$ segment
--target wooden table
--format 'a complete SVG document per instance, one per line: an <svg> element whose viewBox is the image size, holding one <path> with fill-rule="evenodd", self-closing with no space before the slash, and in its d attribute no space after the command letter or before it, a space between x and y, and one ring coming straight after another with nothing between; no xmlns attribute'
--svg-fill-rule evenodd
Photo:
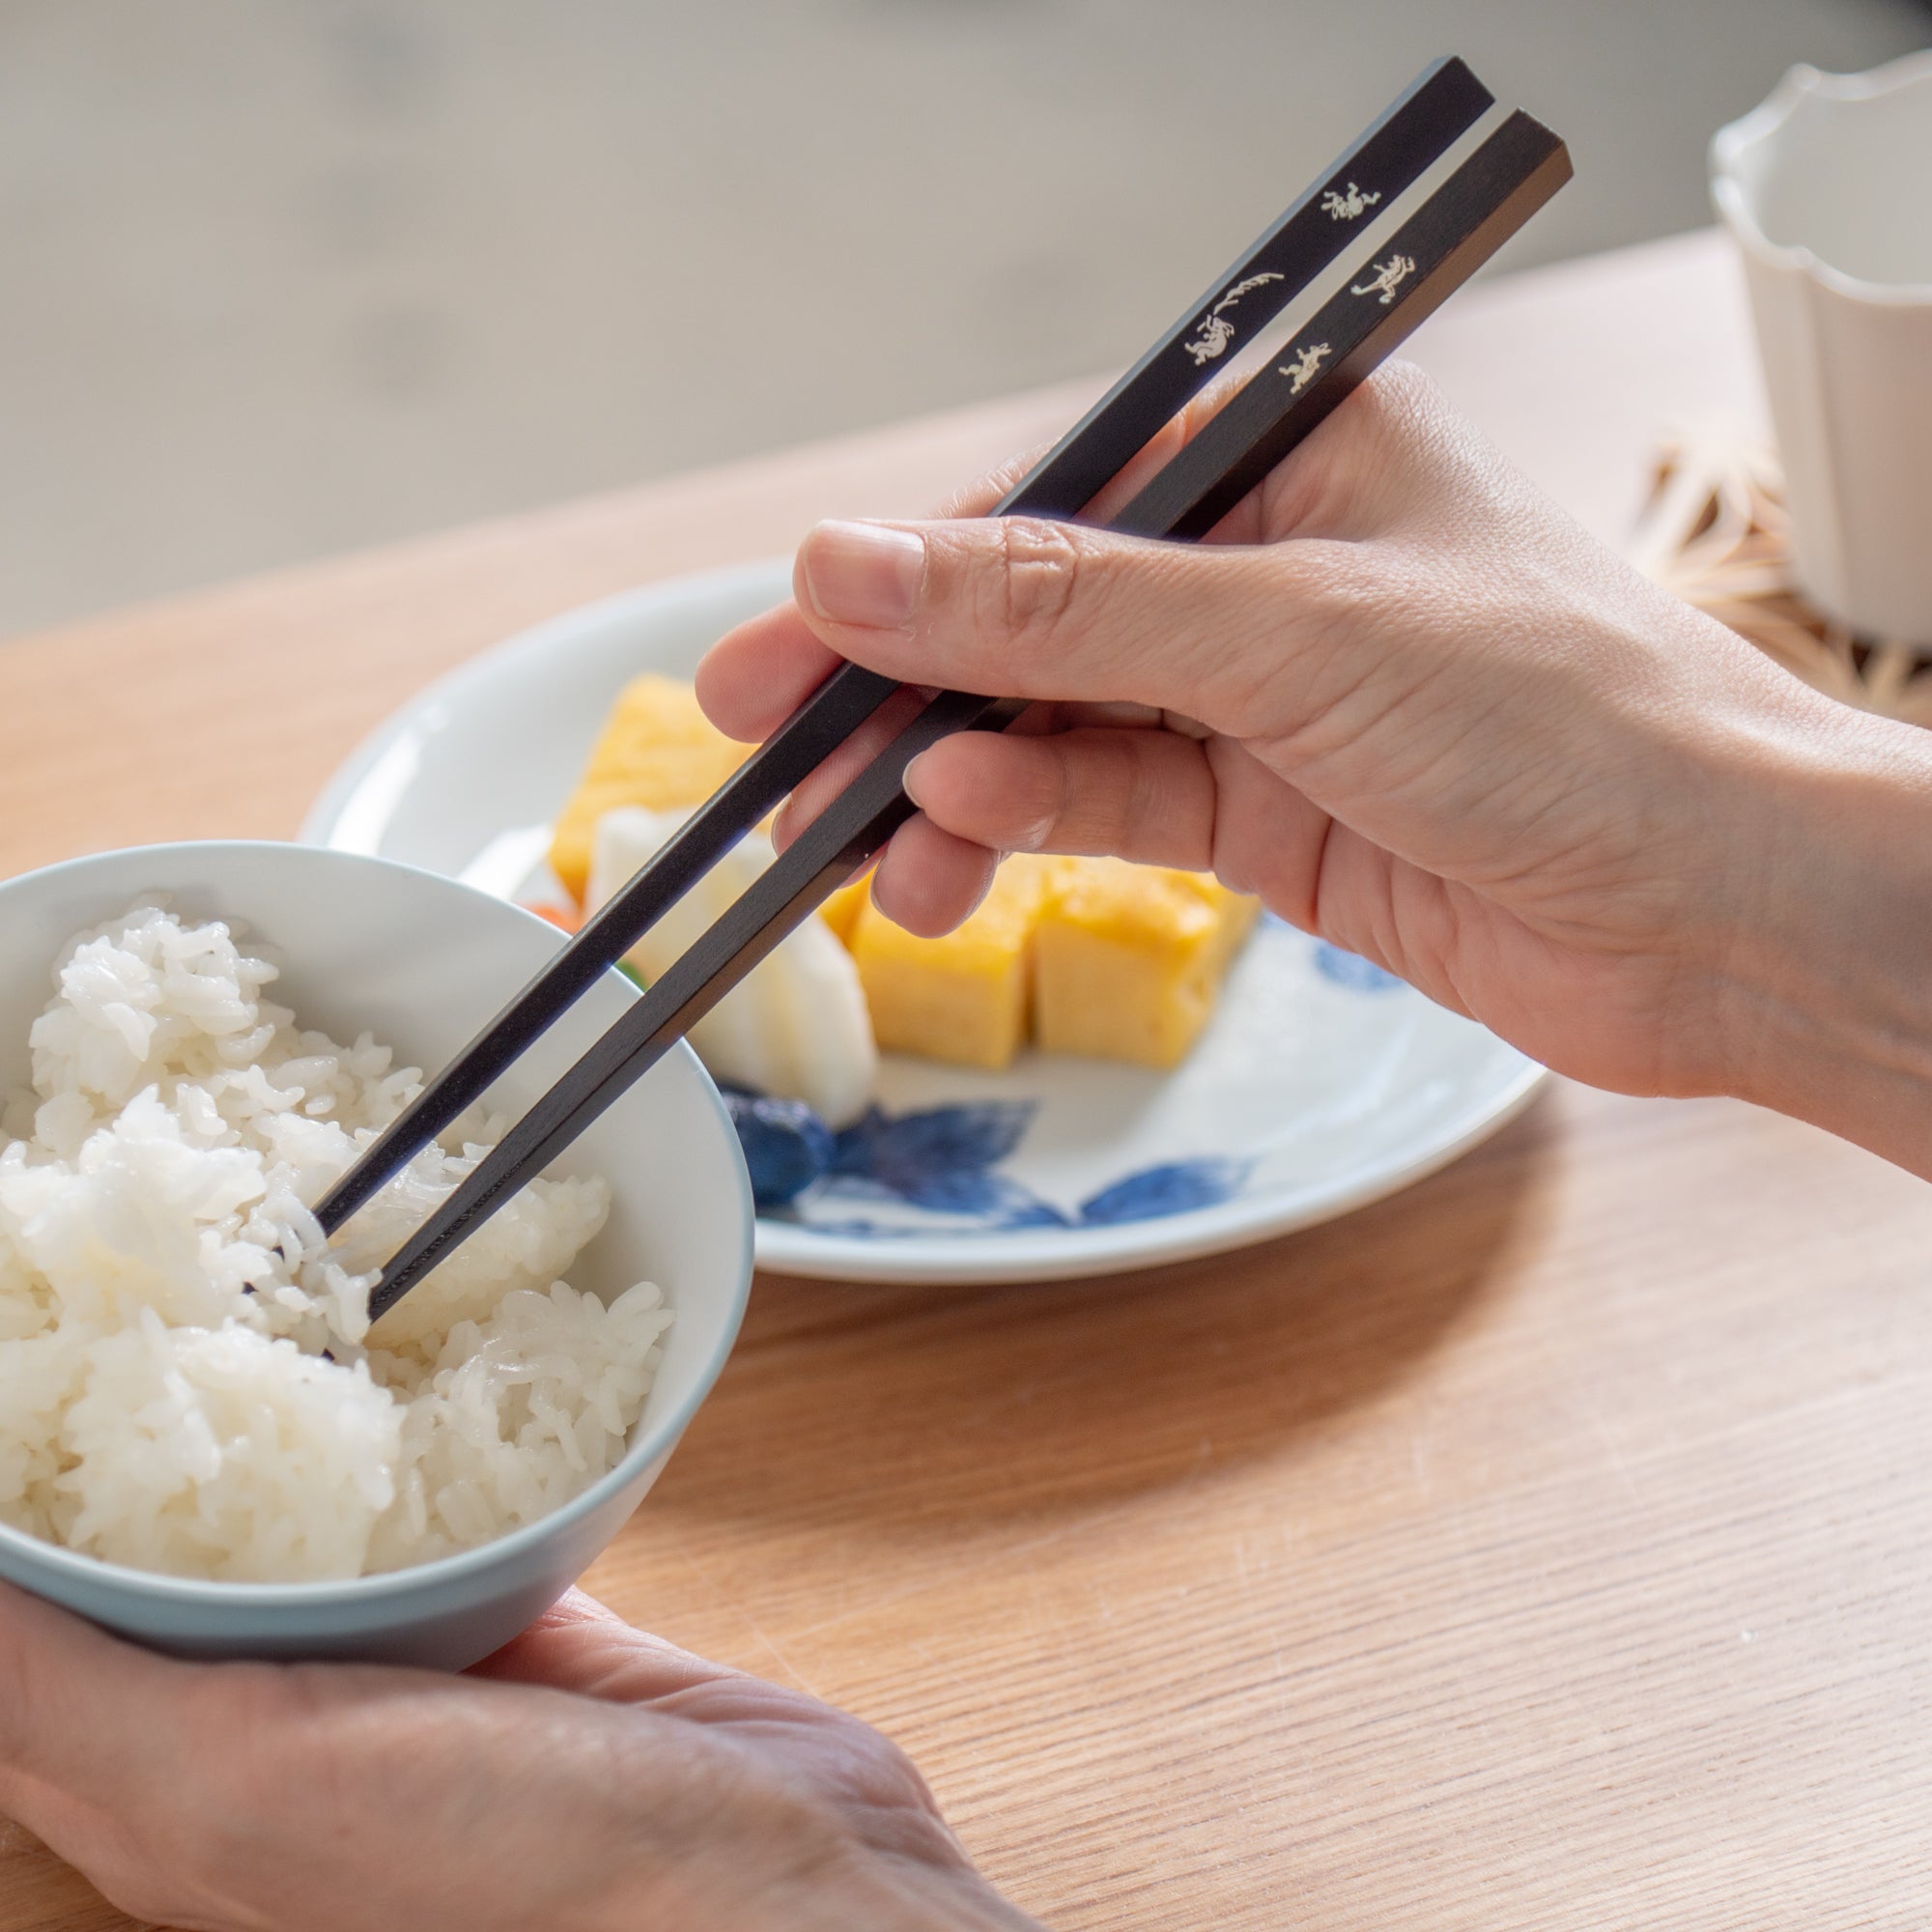
<svg viewBox="0 0 1932 1932"><path fill-rule="evenodd" d="M621 1609L689 1646L806 1687L886 1726L914 1752L984 1867L1019 1903L1059 1928L1905 1928L1932 1924L1932 1191L1822 1134L1732 1103L1637 1103L1559 1085L1483 1151L1391 1202L1244 1254L1112 1281L968 1293L863 1289L762 1278L739 1350L656 1493L589 1581ZM330 767L396 701L507 630L635 582L786 548L817 513L907 511L1072 416L1080 384L193 597L0 646L0 867L17 868L107 845L213 834L288 835ZM1656 431L1683 411L1756 408L1731 269L1704 237L1473 291L1418 340L1418 355L1500 441L1606 536L1627 525ZM124 1922L17 1830L0 1845L0 1929Z"/></svg>

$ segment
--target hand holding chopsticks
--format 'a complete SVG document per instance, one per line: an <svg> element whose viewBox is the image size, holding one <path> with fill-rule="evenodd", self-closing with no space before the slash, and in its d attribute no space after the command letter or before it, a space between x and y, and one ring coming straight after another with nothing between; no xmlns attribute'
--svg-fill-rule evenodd
<svg viewBox="0 0 1932 1932"><path fill-rule="evenodd" d="M1381 203L1402 195L1493 105L1492 98L1462 61L1437 63L1203 294L1042 461L988 513L1069 518L1081 511L1217 373L1231 346L1253 341L1305 287L1340 257L1369 207L1359 183ZM426 1144L458 1117L607 969L615 965L669 905L878 710L898 686L856 666L841 666L677 834L417 1098L325 1197L316 1212L331 1234Z"/></svg>
<svg viewBox="0 0 1932 1932"><path fill-rule="evenodd" d="M1371 194L1400 214L1403 192L1450 154L1457 164L1385 241L1385 259L1345 272L1343 285L1182 451L1161 469L1110 526L1151 536L1200 535L1241 497L1568 177L1568 158L1556 138L1519 113L1475 142L1465 140L1490 99L1453 61L1434 71L1279 222L997 510L1066 516L1078 510L1187 402L1237 337L1247 342L1336 264ZM912 811L901 782L911 758L954 730L1000 724L1018 710L985 694L939 693L810 823L782 856L534 1107L394 1258L370 1301L379 1316L474 1226L544 1167L891 836ZM871 715L895 688L890 680L843 667L378 1142L319 1208L331 1230L472 1099L730 844Z"/></svg>

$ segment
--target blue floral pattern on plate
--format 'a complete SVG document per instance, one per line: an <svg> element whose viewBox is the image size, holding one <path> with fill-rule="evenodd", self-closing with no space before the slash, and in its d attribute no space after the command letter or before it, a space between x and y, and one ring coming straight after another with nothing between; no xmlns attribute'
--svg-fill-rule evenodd
<svg viewBox="0 0 1932 1932"><path fill-rule="evenodd" d="M891 1201L988 1233L1045 1227L1102 1227L1153 1219L1219 1205L1239 1192L1254 1163L1223 1154L1164 1162L1124 1176L1094 1192L1070 1211L1054 1205L995 1166L1018 1147L1038 1106L1032 1100L952 1104L895 1115L875 1106L858 1122L838 1135L831 1170L810 1191L813 1231L873 1238L914 1236L929 1231L917 1223L901 1224L871 1216L827 1217L822 1210L829 1202ZM777 1218L799 1219L790 1209L767 1210Z"/></svg>
<svg viewBox="0 0 1932 1932"><path fill-rule="evenodd" d="M831 1169L810 1194L815 1206L830 1201L893 1200L933 1214L962 1219L986 1232L1068 1224L1068 1216L1009 1176L995 1172L995 1165L1017 1148L1038 1108L1035 1100L955 1103L893 1115L876 1106L837 1136ZM877 1236L922 1233L920 1226L895 1226L867 1216L828 1221L820 1212L809 1223L815 1231Z"/></svg>
<svg viewBox="0 0 1932 1932"><path fill-rule="evenodd" d="M1081 1205L1079 1219L1088 1226L1114 1225L1148 1220L1219 1205L1239 1192L1254 1165L1253 1160L1220 1156L1208 1156L1186 1160L1166 1162L1133 1173L1097 1191Z"/></svg>
<svg viewBox="0 0 1932 1932"><path fill-rule="evenodd" d="M876 1106L837 1136L831 1173L872 1179L913 1200L947 1177L984 1172L1015 1150L1037 1110L1037 1102L1028 1099L949 1105L893 1116Z"/></svg>
<svg viewBox="0 0 1932 1932"><path fill-rule="evenodd" d="M836 1137L828 1170L789 1207L764 1208L764 1218L791 1223L814 1234L872 1239L915 1238L943 1227L948 1234L1005 1233L1028 1228L1095 1229L1154 1220L1218 1207L1242 1193L1257 1163L1250 1156L1221 1151L1167 1160L1122 1175L1069 1207L1050 1202L1000 1166L1020 1148L1040 1105L1030 1097L956 1102L893 1113L877 1105ZM1350 993L1373 996L1401 989L1403 982L1371 962L1325 942L1301 940L1321 980ZM1292 930L1270 915L1266 924Z"/></svg>

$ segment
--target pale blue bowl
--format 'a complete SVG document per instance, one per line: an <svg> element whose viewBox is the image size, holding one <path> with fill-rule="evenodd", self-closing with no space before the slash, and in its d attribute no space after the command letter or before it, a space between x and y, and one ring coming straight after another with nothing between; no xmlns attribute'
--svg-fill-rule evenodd
<svg viewBox="0 0 1932 1932"><path fill-rule="evenodd" d="M614 1196L610 1223L572 1270L573 1285L611 1296L644 1277L660 1283L675 1315L654 1387L620 1463L561 1510L495 1543L412 1570L332 1583L251 1585L181 1579L104 1563L0 1525L0 1576L131 1638L183 1656L361 1660L460 1669L498 1647L554 1601L613 1538L655 1481L728 1356L746 1304L753 1264L753 1205L737 1139L713 1085L689 1048L681 1045L604 1115L552 1171L602 1174ZM118 914L145 893L165 892L183 913L243 921L285 965L272 996L341 1039L366 1029L412 1062L436 1069L562 944L558 932L531 915L448 879L388 861L301 846L240 841L156 845L74 861L0 883L0 1092L25 1083L28 1024L50 996L50 962L72 933ZM518 1113L638 996L631 982L613 971L505 1078L497 1093Z"/></svg>

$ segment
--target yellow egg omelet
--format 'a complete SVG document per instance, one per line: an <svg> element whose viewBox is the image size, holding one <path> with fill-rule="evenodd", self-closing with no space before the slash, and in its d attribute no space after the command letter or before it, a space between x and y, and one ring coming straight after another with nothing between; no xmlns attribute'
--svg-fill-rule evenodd
<svg viewBox="0 0 1932 1932"><path fill-rule="evenodd" d="M861 881L831 922L854 953L881 1048L993 1070L1007 1066L1029 1039L1043 1049L1170 1067L1185 1056L1210 1015L1225 973L1258 915L1259 901L1228 891L1209 875L1102 859L1013 856L1005 860L983 904L954 932L930 940L907 934L872 906Z"/></svg>
<svg viewBox="0 0 1932 1932"><path fill-rule="evenodd" d="M1029 1034L1033 940L1056 861L1018 854L1003 863L984 900L957 929L937 938L917 938L890 921L867 898L861 906L849 939L880 1048L995 1070L1010 1064Z"/></svg>
<svg viewBox="0 0 1932 1932"><path fill-rule="evenodd" d="M701 804L744 762L753 748L726 738L703 716L691 685L654 673L637 677L623 689L591 751L582 775L554 824L550 859L553 871L581 906L585 897L596 824L604 813L617 807L636 806L660 812Z"/></svg>
<svg viewBox="0 0 1932 1932"><path fill-rule="evenodd" d="M1260 901L1229 891L1209 875L1104 858L1064 861L1053 876L1035 935L1035 1037L1040 1049L1123 1060L1161 1068L1173 1067L1186 1055L1210 1015L1229 963L1257 918Z"/></svg>

